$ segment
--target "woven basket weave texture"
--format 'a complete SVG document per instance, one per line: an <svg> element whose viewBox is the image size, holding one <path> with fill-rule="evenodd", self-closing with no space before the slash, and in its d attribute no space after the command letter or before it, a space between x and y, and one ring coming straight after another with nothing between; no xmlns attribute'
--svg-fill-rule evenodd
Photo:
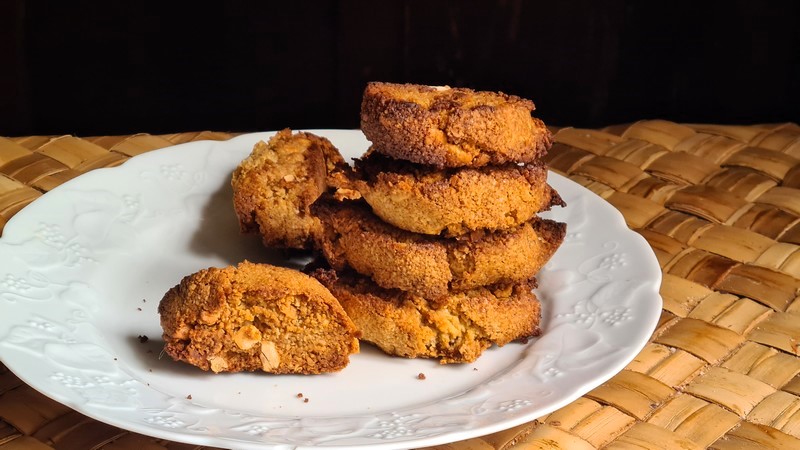
<svg viewBox="0 0 800 450"><path fill-rule="evenodd" d="M644 236L652 247L663 270L663 314L651 340L629 366L608 381L567 406L527 424L479 438L433 448L440 450L623 449L800 449L800 179L800 127L794 123L740 126L678 123L650 120L596 130L569 128L554 129L556 142L546 158L552 169L591 189L621 211L630 227ZM235 134L216 132L198 132L156 136L147 134L91 137L57 136L0 137L0 230L13 215L45 192L89 170L118 165L134 155L180 143L204 139L225 140ZM0 450L33 449L79 449L134 450L203 448L136 434L90 419L32 390L0 363Z"/></svg>

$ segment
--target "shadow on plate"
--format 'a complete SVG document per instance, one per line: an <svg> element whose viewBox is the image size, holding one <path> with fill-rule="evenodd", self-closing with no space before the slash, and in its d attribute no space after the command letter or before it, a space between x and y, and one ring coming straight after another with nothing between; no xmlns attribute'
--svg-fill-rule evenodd
<svg viewBox="0 0 800 450"><path fill-rule="evenodd" d="M198 255L219 257L229 265L235 265L246 259L252 262L267 263L297 269L301 269L311 260L309 252L288 252L284 250L266 248L262 243L260 236L253 234L242 234L240 230L238 220L234 211L232 201L233 195L231 185L226 178L219 188L205 199L206 203L202 206L201 223L190 241L190 249Z"/></svg>
<svg viewBox="0 0 800 450"><path fill-rule="evenodd" d="M161 373L168 372L172 374L181 374L202 373L203 371L193 366L173 360L170 356L163 352L164 342L160 336L147 336L139 335L135 336L131 335L126 338L126 342L130 345L138 361L127 361L130 366L146 368L148 371Z"/></svg>

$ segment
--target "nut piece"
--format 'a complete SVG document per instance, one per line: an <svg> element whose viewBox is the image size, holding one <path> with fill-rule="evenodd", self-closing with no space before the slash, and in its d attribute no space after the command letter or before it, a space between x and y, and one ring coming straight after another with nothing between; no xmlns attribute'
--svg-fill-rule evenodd
<svg viewBox="0 0 800 450"><path fill-rule="evenodd" d="M261 340L261 333L256 327L251 324L238 328L233 337L233 340L238 347L243 350L248 350Z"/></svg>
<svg viewBox="0 0 800 450"><path fill-rule="evenodd" d="M227 361L223 358L219 356L212 356L208 358L209 364L210 362L210 367L213 372L218 373L227 370L228 366Z"/></svg>
<svg viewBox="0 0 800 450"><path fill-rule="evenodd" d="M262 365L262 369L267 372L277 368L280 363L280 357L277 351L275 343L271 341L263 341L261 344L261 350L259 355Z"/></svg>
<svg viewBox="0 0 800 450"><path fill-rule="evenodd" d="M200 318L200 323L206 324L208 325L216 323L220 318L222 313L221 309L218 308L212 311L206 310L201 311Z"/></svg>
<svg viewBox="0 0 800 450"><path fill-rule="evenodd" d="M187 339L189 338L190 328L187 324L183 323L176 328L175 334L176 338L181 339Z"/></svg>

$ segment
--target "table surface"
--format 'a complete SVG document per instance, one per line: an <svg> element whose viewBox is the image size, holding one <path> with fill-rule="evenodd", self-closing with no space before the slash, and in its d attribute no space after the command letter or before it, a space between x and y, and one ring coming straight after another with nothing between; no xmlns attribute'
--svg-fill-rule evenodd
<svg viewBox="0 0 800 450"><path fill-rule="evenodd" d="M643 235L651 245L663 270L661 319L649 343L623 371L574 402L537 420L502 432L434 448L442 450L643 448L650 449L793 449L800 448L800 172L800 126L792 123L739 126L704 124L680 124L658 120L645 120L598 130L568 128L554 129L556 142L546 158L551 168L597 193L622 212L629 227ZM93 169L118 165L131 157L158 148L196 140L226 140L235 134L219 132L193 132L165 135L0 137L0 230L15 213L50 189ZM98 422L41 395L21 381L0 363L0 449L188 449L201 447L144 436Z"/></svg>

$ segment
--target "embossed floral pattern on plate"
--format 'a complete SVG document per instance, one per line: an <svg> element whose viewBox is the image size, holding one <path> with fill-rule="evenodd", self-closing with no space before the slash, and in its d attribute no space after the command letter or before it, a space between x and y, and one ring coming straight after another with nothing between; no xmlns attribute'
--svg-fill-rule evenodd
<svg viewBox="0 0 800 450"><path fill-rule="evenodd" d="M312 377L253 374L213 375L160 357L160 329L156 307L162 294L185 275L205 267L233 264L245 259L299 267L303 260L289 260L262 247L257 239L240 235L230 201L229 174L257 141L273 133L243 135L227 142L194 142L141 155L116 168L96 170L62 185L25 208L8 223L0 243L0 357L20 378L45 394L89 416L130 430L173 440L224 447L270 449L366 447L380 449L424 447L487 434L532 420L570 402L620 371L644 346L660 315L660 268L646 241L626 227L621 215L603 200L562 176L551 174L549 180L569 204L546 215L568 223L568 239L540 274L538 293L543 303L543 336L489 350L474 364L440 365L434 361L391 358L365 344L346 369L336 374ZM347 158L359 156L369 144L357 130L317 130L332 140Z"/></svg>

